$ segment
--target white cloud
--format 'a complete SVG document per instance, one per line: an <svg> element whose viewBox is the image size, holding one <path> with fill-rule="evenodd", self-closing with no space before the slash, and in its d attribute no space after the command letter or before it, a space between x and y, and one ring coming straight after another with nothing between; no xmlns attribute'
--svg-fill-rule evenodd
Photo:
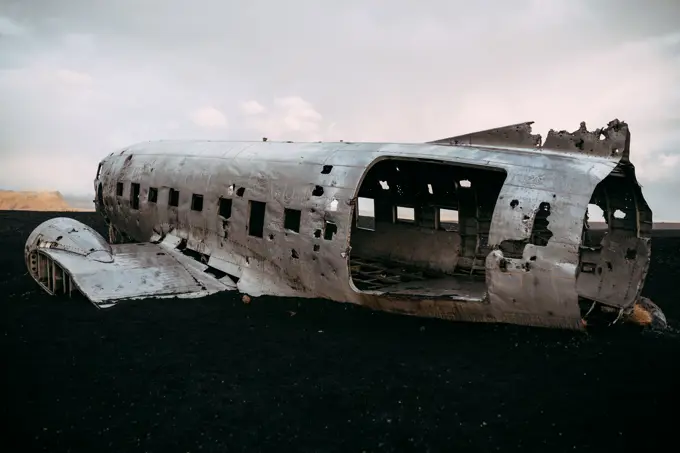
<svg viewBox="0 0 680 453"><path fill-rule="evenodd" d="M267 109L258 102L254 100L242 102L240 106L243 113L247 115L256 115L262 113Z"/></svg>
<svg viewBox="0 0 680 453"><path fill-rule="evenodd" d="M27 33L27 29L6 17L4 16L0 16L0 36L19 36L23 35Z"/></svg>
<svg viewBox="0 0 680 453"><path fill-rule="evenodd" d="M298 96L287 97L276 99L275 103L278 108L278 112L281 116L281 120L290 131L315 132L318 130L320 123L323 118L321 114L307 101Z"/></svg>
<svg viewBox="0 0 680 453"><path fill-rule="evenodd" d="M92 83L92 77L86 73L63 69L59 69L56 73L57 78L61 81L68 84L77 85L88 85Z"/></svg>
<svg viewBox="0 0 680 453"><path fill-rule="evenodd" d="M641 174L638 178L643 183L651 183L667 181L677 181L677 176L680 171L680 154L673 154L662 153L658 154L648 155L634 161L633 162L636 168L636 173Z"/></svg>
<svg viewBox="0 0 680 453"><path fill-rule="evenodd" d="M673 155L663 154L659 156L659 167L663 167L664 171L668 171L672 173L674 179L677 175L675 168L680 162L680 155Z"/></svg>
<svg viewBox="0 0 680 453"><path fill-rule="evenodd" d="M226 116L219 110L213 107L204 107L191 112L190 117L194 124L207 129L222 128L226 128L228 124Z"/></svg>
<svg viewBox="0 0 680 453"><path fill-rule="evenodd" d="M323 139L325 135L323 129L323 117L310 102L298 96L287 96L274 99L272 108L268 109L263 107L258 117L251 118L248 124L261 135L274 140L313 141ZM257 102L251 100L259 106L262 106Z"/></svg>

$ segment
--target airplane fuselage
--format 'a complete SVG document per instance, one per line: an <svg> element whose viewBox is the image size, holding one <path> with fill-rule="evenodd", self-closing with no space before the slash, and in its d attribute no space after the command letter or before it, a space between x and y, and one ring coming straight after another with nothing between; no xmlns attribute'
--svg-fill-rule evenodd
<svg viewBox="0 0 680 453"><path fill-rule="evenodd" d="M580 328L585 304L593 302L616 308L630 308L639 297L648 267L651 215L627 158L628 136L624 155L580 152L576 149L550 149L543 147L434 143L427 144L164 141L139 144L109 155L100 164L95 182L97 208L109 221L114 241L146 242L174 238L178 248L233 279L239 291L254 296L266 294L324 298L389 311L451 319ZM609 228L598 241L584 222L589 202L603 207ZM457 222L446 220L446 213L457 213ZM371 205L363 213L361 204Z"/></svg>

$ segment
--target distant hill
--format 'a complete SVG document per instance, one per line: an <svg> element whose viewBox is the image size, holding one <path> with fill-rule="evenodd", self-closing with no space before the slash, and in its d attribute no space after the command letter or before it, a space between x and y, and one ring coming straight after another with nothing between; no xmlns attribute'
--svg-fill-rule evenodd
<svg viewBox="0 0 680 453"><path fill-rule="evenodd" d="M81 204L77 205L70 205L64 198L60 192L56 191L52 192L16 191L12 191L0 190L0 210L40 211L50 211L54 212L61 211L94 211L94 206L88 207Z"/></svg>

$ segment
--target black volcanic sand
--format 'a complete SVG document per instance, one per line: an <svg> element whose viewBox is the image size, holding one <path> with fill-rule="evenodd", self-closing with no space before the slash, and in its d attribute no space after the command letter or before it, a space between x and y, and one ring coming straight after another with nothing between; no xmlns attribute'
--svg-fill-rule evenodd
<svg viewBox="0 0 680 453"><path fill-rule="evenodd" d="M0 214L0 292L3 296L1 344L3 363L3 451L139 452L330 451L346 452L413 451L638 451L673 451L677 435L680 335L613 326L586 334L535 328L457 323L392 315L325 301L260 298L245 306L238 295L219 295L197 300L150 300L130 302L110 310L98 310L86 302L54 298L44 294L27 274L21 250L30 231L42 221L60 214L4 212ZM680 310L673 290L680 280L680 239L665 237L654 240L652 268L645 291L673 322L680 322ZM67 214L102 230L102 219L91 213Z"/></svg>

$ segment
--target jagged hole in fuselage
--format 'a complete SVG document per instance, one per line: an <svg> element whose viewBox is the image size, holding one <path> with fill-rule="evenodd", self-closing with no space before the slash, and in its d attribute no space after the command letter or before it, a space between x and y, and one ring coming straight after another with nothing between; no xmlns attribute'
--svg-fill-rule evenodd
<svg viewBox="0 0 680 453"><path fill-rule="evenodd" d="M579 256L576 285L582 313L588 313L594 301L611 307L617 313L619 306L632 304L638 297L642 286L637 282L644 282L649 263L649 243L652 229L652 213L643 196L640 187L636 181L632 167L621 165L596 186L585 214Z"/></svg>
<svg viewBox="0 0 680 453"><path fill-rule="evenodd" d="M397 159L387 159L376 163L367 173L360 187L352 225L350 260L351 276L354 286L361 292L377 291L397 296L448 298L455 300L482 300L486 295L485 272L485 258L491 250L488 241L492 215L507 174L503 170L454 165L443 162Z"/></svg>

